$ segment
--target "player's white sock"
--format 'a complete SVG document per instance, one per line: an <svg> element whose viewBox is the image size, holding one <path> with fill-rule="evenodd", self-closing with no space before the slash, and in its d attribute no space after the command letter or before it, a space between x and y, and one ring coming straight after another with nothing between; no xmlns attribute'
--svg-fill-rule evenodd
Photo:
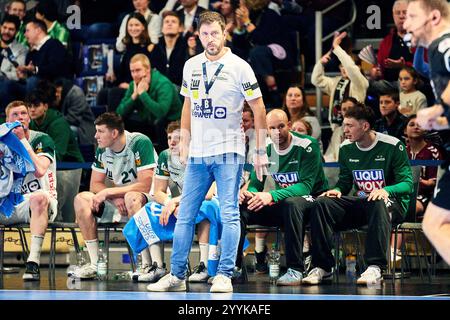
<svg viewBox="0 0 450 320"><path fill-rule="evenodd" d="M142 262L142 266L149 266L153 263L152 262L149 249L147 248L141 252Z"/></svg>
<svg viewBox="0 0 450 320"><path fill-rule="evenodd" d="M259 238L255 237L255 252L260 253L262 253L264 251L266 240L265 238Z"/></svg>
<svg viewBox="0 0 450 320"><path fill-rule="evenodd" d="M160 267L160 269L163 265L162 254L162 245L161 243L157 243L155 244L154 244L149 247L151 258L152 261L157 263L158 267Z"/></svg>
<svg viewBox="0 0 450 320"><path fill-rule="evenodd" d="M199 243L200 253L200 262L203 262L205 266L206 268L208 264L208 263L209 243Z"/></svg>
<svg viewBox="0 0 450 320"><path fill-rule="evenodd" d="M38 235L31 235L31 244L29 258L28 256L27 262L31 261L37 263L39 266L40 262L40 258L42 247L43 242L44 240L44 236Z"/></svg>
<svg viewBox="0 0 450 320"><path fill-rule="evenodd" d="M99 242L98 239L94 239L92 240L87 240L85 241L87 249L89 254L90 260L91 265L97 265L98 259Z"/></svg>

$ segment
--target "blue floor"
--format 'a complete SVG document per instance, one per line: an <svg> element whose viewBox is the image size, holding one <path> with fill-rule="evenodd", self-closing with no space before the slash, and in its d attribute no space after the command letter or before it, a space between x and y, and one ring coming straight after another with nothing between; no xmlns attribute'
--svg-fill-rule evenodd
<svg viewBox="0 0 450 320"><path fill-rule="evenodd" d="M445 300L450 301L450 296L443 295L419 296L400 296L378 295L326 295L322 294L318 295L306 294L277 294L243 293L221 294L200 293L196 292L190 293L161 293L139 292L107 291L72 291L50 290L0 290L0 300L187 300L185 301L194 300L233 300L237 301L252 300L398 300Z"/></svg>

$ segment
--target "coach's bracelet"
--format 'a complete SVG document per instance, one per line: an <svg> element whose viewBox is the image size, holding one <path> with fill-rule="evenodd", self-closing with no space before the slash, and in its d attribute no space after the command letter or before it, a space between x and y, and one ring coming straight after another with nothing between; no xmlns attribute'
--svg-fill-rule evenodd
<svg viewBox="0 0 450 320"><path fill-rule="evenodd" d="M31 146L26 138L23 138L20 140L21 142L24 146L27 151L29 151L33 149L32 146Z"/></svg>
<svg viewBox="0 0 450 320"><path fill-rule="evenodd" d="M255 149L255 154L258 155L266 155L267 153L266 149Z"/></svg>

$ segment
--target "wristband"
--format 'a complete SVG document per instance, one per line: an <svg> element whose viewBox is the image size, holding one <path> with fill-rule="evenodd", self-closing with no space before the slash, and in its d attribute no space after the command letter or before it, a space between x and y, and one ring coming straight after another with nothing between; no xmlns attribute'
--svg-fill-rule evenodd
<svg viewBox="0 0 450 320"><path fill-rule="evenodd" d="M255 154L258 155L266 155L267 153L266 149L255 149Z"/></svg>
<svg viewBox="0 0 450 320"><path fill-rule="evenodd" d="M29 151L33 150L32 146L31 146L26 138L23 138L20 140L21 142L24 146L27 151Z"/></svg>

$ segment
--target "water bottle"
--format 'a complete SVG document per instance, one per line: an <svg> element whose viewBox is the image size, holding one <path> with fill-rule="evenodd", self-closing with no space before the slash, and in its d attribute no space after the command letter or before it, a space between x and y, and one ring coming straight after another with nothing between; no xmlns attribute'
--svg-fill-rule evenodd
<svg viewBox="0 0 450 320"><path fill-rule="evenodd" d="M269 254L269 276L270 282L271 284L275 284L279 276L280 272L280 256L281 256L279 251L276 247L276 244L274 243L271 250Z"/></svg>
<svg viewBox="0 0 450 320"><path fill-rule="evenodd" d="M79 267L79 268L85 265L86 263L86 259L84 251L84 247L82 246L81 245L79 252L78 251L76 256L77 262L77 267Z"/></svg>
<svg viewBox="0 0 450 320"><path fill-rule="evenodd" d="M97 276L99 280L103 281L107 279L107 274L108 270L107 263L107 257L104 251L103 246L103 242L101 242L99 248L98 256L97 269Z"/></svg>
<svg viewBox="0 0 450 320"><path fill-rule="evenodd" d="M348 255L346 258L346 274L347 278L351 281L354 281L356 277L356 257L353 255Z"/></svg>
<svg viewBox="0 0 450 320"><path fill-rule="evenodd" d="M67 267L67 275L70 276L74 275L82 266L86 264L86 261L85 256L83 251L83 247L81 245L79 252L76 253L76 263L72 265L69 265L68 269Z"/></svg>

